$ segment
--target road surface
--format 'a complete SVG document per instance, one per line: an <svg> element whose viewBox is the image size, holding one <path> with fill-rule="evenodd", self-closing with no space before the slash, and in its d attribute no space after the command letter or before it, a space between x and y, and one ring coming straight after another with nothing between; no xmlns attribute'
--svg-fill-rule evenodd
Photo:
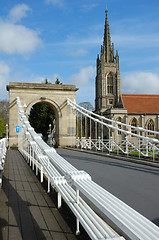
<svg viewBox="0 0 159 240"><path fill-rule="evenodd" d="M136 210L140 213L159 226L159 168L155 167L148 166L131 162L124 161L110 157L91 154L80 151L76 151L65 149L57 149L57 152L73 165L79 170L84 170L91 175L93 181L95 182L120 199Z"/></svg>

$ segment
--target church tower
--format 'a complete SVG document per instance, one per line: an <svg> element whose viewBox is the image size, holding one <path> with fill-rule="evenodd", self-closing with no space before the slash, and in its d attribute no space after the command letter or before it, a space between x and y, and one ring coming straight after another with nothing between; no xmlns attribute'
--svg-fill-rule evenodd
<svg viewBox="0 0 159 240"><path fill-rule="evenodd" d="M97 57L97 64L96 85L96 90L95 109L96 113L102 114L109 109L116 108L114 109L124 108L124 107L121 94L121 78L119 68L119 56L117 51L116 50L116 55L114 55L114 45L111 41L109 26L108 19L108 12L106 8L105 28L104 31L104 35L103 44L101 47L101 55Z"/></svg>

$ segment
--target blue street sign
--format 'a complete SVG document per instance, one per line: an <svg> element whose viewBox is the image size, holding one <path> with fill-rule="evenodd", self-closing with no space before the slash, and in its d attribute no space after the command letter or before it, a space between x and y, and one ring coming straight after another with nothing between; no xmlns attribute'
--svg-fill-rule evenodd
<svg viewBox="0 0 159 240"><path fill-rule="evenodd" d="M16 128L16 133L18 133L22 132L22 126L17 125Z"/></svg>

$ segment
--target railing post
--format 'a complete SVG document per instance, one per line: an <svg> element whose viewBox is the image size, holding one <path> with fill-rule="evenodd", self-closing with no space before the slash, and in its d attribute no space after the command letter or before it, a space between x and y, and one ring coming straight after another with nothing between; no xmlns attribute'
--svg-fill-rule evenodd
<svg viewBox="0 0 159 240"><path fill-rule="evenodd" d="M101 136L102 144L103 142L103 125L102 123L101 125ZM102 145L102 153L103 151L103 144ZM102 118L102 122L103 124L103 119Z"/></svg>
<svg viewBox="0 0 159 240"><path fill-rule="evenodd" d="M117 155L119 155L119 142L118 129L117 132Z"/></svg>
<svg viewBox="0 0 159 240"><path fill-rule="evenodd" d="M76 116L77 122L76 120L77 124L76 131L77 131L76 134L78 139L79 135L79 130L78 126L79 128L78 123L78 114L76 112Z"/></svg>
<svg viewBox="0 0 159 240"><path fill-rule="evenodd" d="M127 134L125 138L126 140L126 153L128 157L128 136Z"/></svg>
<svg viewBox="0 0 159 240"><path fill-rule="evenodd" d="M91 137L89 137L89 148L91 151Z"/></svg>
<svg viewBox="0 0 159 240"><path fill-rule="evenodd" d="M108 128L109 130L109 155L112 148L111 147L111 141L110 132L110 128Z"/></svg>
<svg viewBox="0 0 159 240"><path fill-rule="evenodd" d="M35 162L34 155L34 151L32 147L32 157L31 155L32 159L32 170L34 170L34 160Z"/></svg>
<svg viewBox="0 0 159 240"><path fill-rule="evenodd" d="M80 234L79 223L80 223L77 217L76 219L76 235L79 235Z"/></svg>
<svg viewBox="0 0 159 240"><path fill-rule="evenodd" d="M140 160L140 156L141 152L140 154L141 149L140 151L140 144L141 146L140 141L140 136L139 138L139 142L138 140L139 144L139 147L138 145L139 151L139 158ZM139 131L139 137L140 135L140 129Z"/></svg>
<svg viewBox="0 0 159 240"><path fill-rule="evenodd" d="M41 164L41 182L43 182L43 166Z"/></svg>
<svg viewBox="0 0 159 240"><path fill-rule="evenodd" d="M29 142L29 154L30 164L30 168L31 166L31 146Z"/></svg>
<svg viewBox="0 0 159 240"><path fill-rule="evenodd" d="M113 138L111 136L110 139L110 151L111 153L113 148L112 144L113 140L112 142Z"/></svg>
<svg viewBox="0 0 159 240"><path fill-rule="evenodd" d="M48 191L46 192L50 193L50 178L48 176Z"/></svg>
<svg viewBox="0 0 159 240"><path fill-rule="evenodd" d="M57 195L58 201L58 208L61 208L62 203L61 199L61 195L58 191L58 197Z"/></svg>
<svg viewBox="0 0 159 240"><path fill-rule="evenodd" d="M79 204L79 189L76 188L76 203Z"/></svg>
<svg viewBox="0 0 159 240"><path fill-rule="evenodd" d="M8 124L6 124L6 133L7 145L7 149L8 147ZM19 143L18 141L18 145L19 147Z"/></svg>
<svg viewBox="0 0 159 240"><path fill-rule="evenodd" d="M81 114L81 140L82 138L82 112Z"/></svg>
<svg viewBox="0 0 159 240"><path fill-rule="evenodd" d="M91 117L90 119L90 139L91 137Z"/></svg>
<svg viewBox="0 0 159 240"><path fill-rule="evenodd" d="M95 120L95 138L97 141L97 122Z"/></svg>
<svg viewBox="0 0 159 240"><path fill-rule="evenodd" d="M101 139L99 135L98 140L99 145L98 150L101 150Z"/></svg>
<svg viewBox="0 0 159 240"><path fill-rule="evenodd" d="M153 142L153 163L155 159L155 144Z"/></svg>
<svg viewBox="0 0 159 240"><path fill-rule="evenodd" d="M85 138L87 138L87 119L85 115Z"/></svg>
<svg viewBox="0 0 159 240"><path fill-rule="evenodd" d="M81 137L81 149L83 149L83 137Z"/></svg>
<svg viewBox="0 0 159 240"><path fill-rule="evenodd" d="M148 140L146 140L146 156L148 156Z"/></svg>
<svg viewBox="0 0 159 240"><path fill-rule="evenodd" d="M77 141L77 147L80 147L80 138L78 136Z"/></svg>
<svg viewBox="0 0 159 240"><path fill-rule="evenodd" d="M95 151L97 151L97 122L95 120L95 149L96 147Z"/></svg>
<svg viewBox="0 0 159 240"><path fill-rule="evenodd" d="M38 168L37 164L38 164L36 160L36 177L38 174Z"/></svg>
<svg viewBox="0 0 159 240"><path fill-rule="evenodd" d="M28 153L27 158L27 162L29 165L29 159L30 161L29 154L29 145L28 143L27 149L27 153Z"/></svg>

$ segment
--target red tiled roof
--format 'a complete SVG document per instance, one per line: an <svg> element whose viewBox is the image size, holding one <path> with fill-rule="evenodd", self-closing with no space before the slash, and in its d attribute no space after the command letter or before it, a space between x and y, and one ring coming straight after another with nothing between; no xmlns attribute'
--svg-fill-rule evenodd
<svg viewBox="0 0 159 240"><path fill-rule="evenodd" d="M143 94L122 94L122 96L125 108L127 109L128 113L159 113L159 95Z"/></svg>

